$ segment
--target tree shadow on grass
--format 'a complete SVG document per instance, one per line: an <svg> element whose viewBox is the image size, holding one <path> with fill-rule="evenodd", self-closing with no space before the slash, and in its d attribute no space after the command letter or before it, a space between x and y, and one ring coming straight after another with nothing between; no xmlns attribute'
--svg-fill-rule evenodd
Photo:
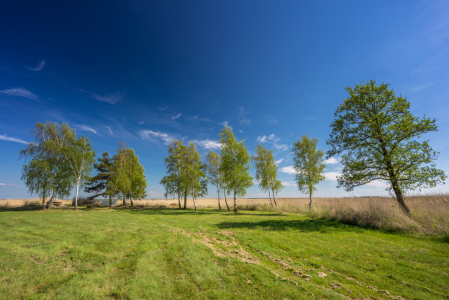
<svg viewBox="0 0 449 300"><path fill-rule="evenodd" d="M0 206L0 212L21 211L31 211L42 210L42 206L40 204L36 203L28 203L30 204L26 204L19 206Z"/></svg>
<svg viewBox="0 0 449 300"><path fill-rule="evenodd" d="M242 210L237 213L235 213L231 210L232 211L213 209L199 209L198 211L194 211L194 209L183 209L175 208L159 207L154 208L133 208L125 210L129 213L133 214L154 215L176 215L180 216L187 215L209 215L232 216L255 216L253 217L262 216L282 216L282 213L248 213Z"/></svg>
<svg viewBox="0 0 449 300"><path fill-rule="evenodd" d="M347 225L331 221L319 219L307 219L303 220L269 220L257 222L222 222L215 225L220 229L231 229L236 228L257 229L277 231L298 231L327 233L347 231L356 232L364 232L365 230L359 227Z"/></svg>

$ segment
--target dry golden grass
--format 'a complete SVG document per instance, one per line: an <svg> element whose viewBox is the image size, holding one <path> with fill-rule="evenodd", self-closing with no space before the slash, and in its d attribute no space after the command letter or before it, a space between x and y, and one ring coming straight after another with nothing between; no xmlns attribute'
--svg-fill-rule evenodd
<svg viewBox="0 0 449 300"><path fill-rule="evenodd" d="M238 198L237 202L239 209L276 211L288 213L305 213L314 218L323 218L359 226L390 231L398 231L410 233L420 233L428 235L449 235L449 194L432 194L430 195L414 195L407 197L405 201L411 211L411 216L405 215L400 209L395 199L390 197L327 198L313 198L313 209L310 213L308 209L309 198L277 198L277 205L272 207L268 198L253 199L249 198ZM143 200L134 200L135 207L149 208L178 207L178 199L158 199L154 200L147 199ZM7 199L0 201L0 207L37 206L41 203L40 199ZM218 208L218 200L213 198L201 198L196 200L197 208ZM62 202L63 206L72 204L72 200L57 200ZM193 201L190 197L187 201L187 206L193 209ZM227 200L229 207L233 210L233 198ZM122 206L122 200L114 200L113 205ZM227 209L224 199L221 199L221 209Z"/></svg>

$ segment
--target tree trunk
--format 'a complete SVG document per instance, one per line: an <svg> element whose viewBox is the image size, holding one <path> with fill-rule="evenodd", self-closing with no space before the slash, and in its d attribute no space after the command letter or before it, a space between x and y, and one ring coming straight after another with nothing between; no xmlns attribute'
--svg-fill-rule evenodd
<svg viewBox="0 0 449 300"><path fill-rule="evenodd" d="M405 203L402 192L400 188L395 188L393 184L393 189L395 193L397 200L403 212L409 215L410 214L410 210L409 209Z"/></svg>
<svg viewBox="0 0 449 300"><path fill-rule="evenodd" d="M194 194L192 194L192 197L194 205L195 211L197 211L197 209L195 199Z"/></svg>
<svg viewBox="0 0 449 300"><path fill-rule="evenodd" d="M179 209L181 209L182 208L181 203L180 197L180 193L178 191L178 201Z"/></svg>
<svg viewBox="0 0 449 300"><path fill-rule="evenodd" d="M185 192L184 197L184 205L183 209L186 209L187 205L187 195Z"/></svg>
<svg viewBox="0 0 449 300"><path fill-rule="evenodd" d="M45 196L43 196L42 199L42 209L46 208L45 207Z"/></svg>
<svg viewBox="0 0 449 300"><path fill-rule="evenodd" d="M47 209L49 209L53 201L53 199L55 195L54 191L49 201L46 206Z"/></svg>
<svg viewBox="0 0 449 300"><path fill-rule="evenodd" d="M310 198L309 207L309 212L311 212L312 206L312 195L313 194L309 193L309 200Z"/></svg>
<svg viewBox="0 0 449 300"><path fill-rule="evenodd" d="M272 190L273 198L274 202L277 207L277 203L275 197L275 193L274 189Z"/></svg>
<svg viewBox="0 0 449 300"><path fill-rule="evenodd" d="M131 207L133 207L133 198L131 196L130 200L131 204Z"/></svg>
<svg viewBox="0 0 449 300"><path fill-rule="evenodd" d="M227 207L228 211L230 211L230 207L228 205L226 195L226 188L224 191L225 201L225 203Z"/></svg>
<svg viewBox="0 0 449 300"><path fill-rule="evenodd" d="M269 194L270 203L273 208L273 204L271 199L270 190L268 190Z"/></svg>
<svg viewBox="0 0 449 300"><path fill-rule="evenodd" d="M123 200L123 204L126 209L127 207L127 206L125 198L125 194L123 193L122 192Z"/></svg>
<svg viewBox="0 0 449 300"><path fill-rule="evenodd" d="M79 187L79 182L77 182L76 187L75 203L75 210L78 210L78 206L77 203L78 199Z"/></svg>
<svg viewBox="0 0 449 300"><path fill-rule="evenodd" d="M112 203L112 195L109 195L109 209L111 209Z"/></svg>
<svg viewBox="0 0 449 300"><path fill-rule="evenodd" d="M221 210L220 197L220 188L219 190L218 186L217 184L218 196L218 202L219 210Z"/></svg>
<svg viewBox="0 0 449 300"><path fill-rule="evenodd" d="M236 193L234 188L234 213L237 213L238 212L236 200Z"/></svg>

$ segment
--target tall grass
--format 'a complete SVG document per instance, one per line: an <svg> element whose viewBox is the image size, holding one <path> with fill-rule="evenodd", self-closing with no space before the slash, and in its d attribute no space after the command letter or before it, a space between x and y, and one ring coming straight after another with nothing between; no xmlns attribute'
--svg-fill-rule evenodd
<svg viewBox="0 0 449 300"><path fill-rule="evenodd" d="M386 197L339 198L319 198L315 199L313 209L309 212L307 201L309 200L304 199L295 203L286 199L280 199L277 206L273 207L268 204L253 204L242 207L240 209L276 211L290 213L303 213L317 219L327 219L336 221L347 224L393 232L403 232L411 234L418 234L442 236L449 236L449 194L439 193L434 194L416 195L411 195L405 198L406 203L410 209L411 214L407 215L402 211L394 198Z"/></svg>

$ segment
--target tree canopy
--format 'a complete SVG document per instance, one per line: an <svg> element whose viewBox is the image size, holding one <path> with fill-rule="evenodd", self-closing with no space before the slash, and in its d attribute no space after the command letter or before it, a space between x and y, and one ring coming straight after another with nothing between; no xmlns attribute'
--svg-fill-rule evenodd
<svg viewBox="0 0 449 300"><path fill-rule="evenodd" d="M327 142L330 147L327 153L327 158L344 153L341 162L344 168L341 176L337 177L338 187L342 187L347 191L376 180L386 181L390 184L387 190L394 193L401 208L408 214L409 210L404 201L404 192L417 189L434 187L438 184L444 183L446 176L444 171L437 169L433 161L438 158L438 153L430 147L427 140L420 140L423 133L437 131L436 120L424 117L420 118L412 115L410 111L410 104L405 97L396 95L392 89L388 89L389 84L383 83L378 86L374 80L367 83L363 83L345 89L349 95L335 112L335 120L331 123L332 132Z"/></svg>
<svg viewBox="0 0 449 300"><path fill-rule="evenodd" d="M246 193L247 188L253 186L252 180L254 179L249 175L250 164L250 157L243 141L238 142L233 133L231 128L226 127L220 131L219 137L222 145L221 156L221 162L220 170L223 174L223 181L226 183L228 195L233 190L234 200L234 212L238 212L236 199L237 195L244 196Z"/></svg>
<svg viewBox="0 0 449 300"><path fill-rule="evenodd" d="M309 201L309 209L312 209L312 196L316 190L316 185L325 180L323 172L326 167L324 163L324 151L317 149L318 139L316 138L309 139L307 135L303 135L300 140L297 141L293 144L292 151L295 171L297 172L296 177L295 176L299 191L309 194L310 203Z"/></svg>

